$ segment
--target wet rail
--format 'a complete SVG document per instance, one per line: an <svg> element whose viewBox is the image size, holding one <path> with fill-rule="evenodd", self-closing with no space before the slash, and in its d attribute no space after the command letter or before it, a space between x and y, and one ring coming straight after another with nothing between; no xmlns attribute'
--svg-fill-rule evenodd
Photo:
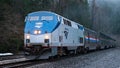
<svg viewBox="0 0 120 68"><path fill-rule="evenodd" d="M12 59L23 58L25 56L19 55L12 55L10 56L0 56L0 61Z"/></svg>
<svg viewBox="0 0 120 68"><path fill-rule="evenodd" d="M72 54L70 55L63 56L55 57L54 59L50 58L52 59L44 59L32 60L28 60L16 62L11 63L3 64L0 65L0 68L23 68L31 66L38 64L46 63L49 62L53 62L66 59L67 58L71 58L76 57L84 54ZM90 51L89 53L98 52L96 51ZM107 50L105 49L101 50L98 51L100 51ZM88 54L88 53L87 52L87 54Z"/></svg>
<svg viewBox="0 0 120 68"><path fill-rule="evenodd" d="M48 60L27 60L25 61L16 62L12 63L4 64L0 65L0 68L24 68L29 66L38 64L48 62Z"/></svg>

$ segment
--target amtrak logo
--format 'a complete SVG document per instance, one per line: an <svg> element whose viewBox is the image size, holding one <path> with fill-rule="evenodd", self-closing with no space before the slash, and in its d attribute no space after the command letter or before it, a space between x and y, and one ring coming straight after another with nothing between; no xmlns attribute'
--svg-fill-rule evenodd
<svg viewBox="0 0 120 68"><path fill-rule="evenodd" d="M41 28L43 24L42 22L36 22L35 25L36 28Z"/></svg>
<svg viewBox="0 0 120 68"><path fill-rule="evenodd" d="M69 31L66 27L64 33L66 40L68 37L68 35Z"/></svg>

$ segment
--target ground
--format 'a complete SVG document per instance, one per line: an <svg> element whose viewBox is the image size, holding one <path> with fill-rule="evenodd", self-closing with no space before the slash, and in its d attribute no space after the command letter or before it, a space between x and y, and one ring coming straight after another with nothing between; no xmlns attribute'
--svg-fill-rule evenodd
<svg viewBox="0 0 120 68"><path fill-rule="evenodd" d="M45 63L41 64L39 64L29 67L30 68L120 68L120 48L118 47L114 48L113 48L105 50L91 52L87 54L81 55L74 57L63 59L58 61Z"/></svg>

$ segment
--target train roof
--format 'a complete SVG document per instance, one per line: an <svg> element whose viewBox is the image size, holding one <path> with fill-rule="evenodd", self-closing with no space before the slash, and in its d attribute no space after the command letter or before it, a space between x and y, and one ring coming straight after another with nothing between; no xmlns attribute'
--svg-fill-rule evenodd
<svg viewBox="0 0 120 68"><path fill-rule="evenodd" d="M36 13L38 13L41 12L39 13L44 12L49 13L57 15L59 15L55 13L50 11L34 11L36 12L32 12L28 14L28 15Z"/></svg>
<svg viewBox="0 0 120 68"><path fill-rule="evenodd" d="M83 29L84 28L83 25L82 25L77 22L75 22L67 18L53 12L49 11L35 11L37 12L32 12L27 15L30 16L36 14L42 13L43 15L44 13L51 14L59 17L57 18L60 19L61 18L66 20L70 22L71 22L72 26L71 27L79 29L78 28L80 28L76 26L80 26L81 28L80 29ZM61 23L65 24L62 22L61 22Z"/></svg>
<svg viewBox="0 0 120 68"><path fill-rule="evenodd" d="M106 39L107 39L111 40L116 41L116 40L109 36L101 32L100 31L100 36Z"/></svg>
<svg viewBox="0 0 120 68"><path fill-rule="evenodd" d="M48 13L56 15L61 17L69 21L76 23L81 26L84 26L82 25L77 22L75 22L69 19L58 14L50 11L35 11L37 12L32 12L27 15L30 15L36 13L40 13L38 12L42 13L40 12L47 13Z"/></svg>
<svg viewBox="0 0 120 68"><path fill-rule="evenodd" d="M84 27L85 30L95 33L97 33L97 32L88 28Z"/></svg>

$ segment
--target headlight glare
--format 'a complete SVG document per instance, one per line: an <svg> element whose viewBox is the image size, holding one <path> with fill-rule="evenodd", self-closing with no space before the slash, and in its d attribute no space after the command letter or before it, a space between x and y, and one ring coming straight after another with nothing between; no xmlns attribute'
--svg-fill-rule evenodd
<svg viewBox="0 0 120 68"><path fill-rule="evenodd" d="M26 38L29 39L30 39L30 35L27 35Z"/></svg>
<svg viewBox="0 0 120 68"><path fill-rule="evenodd" d="M36 30L35 29L34 34L40 34L42 32L40 30Z"/></svg>
<svg viewBox="0 0 120 68"><path fill-rule="evenodd" d="M49 35L45 35L45 39L49 39Z"/></svg>
<svg viewBox="0 0 120 68"><path fill-rule="evenodd" d="M42 33L40 32L42 31L38 31L38 34Z"/></svg>
<svg viewBox="0 0 120 68"><path fill-rule="evenodd" d="M34 34L37 34L37 30L36 31L35 29Z"/></svg>

